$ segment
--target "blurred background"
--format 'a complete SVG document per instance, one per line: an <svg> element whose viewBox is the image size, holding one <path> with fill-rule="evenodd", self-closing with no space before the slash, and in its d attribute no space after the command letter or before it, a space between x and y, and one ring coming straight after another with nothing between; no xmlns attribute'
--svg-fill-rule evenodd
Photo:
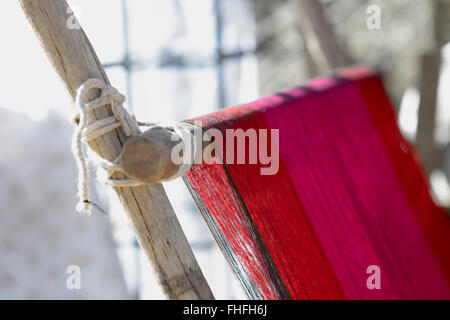
<svg viewBox="0 0 450 320"><path fill-rule="evenodd" d="M450 47L446 44L450 39L450 1L392 0L131 0L70 0L73 11L67 13L68 22L75 15L90 39L113 85L128 96L126 106L141 121L181 120L228 106L244 103L303 83L308 79L346 65L361 63L372 65L380 70L398 114L399 124L406 137L416 145L428 173L436 201L445 208L450 206L449 172L450 103ZM116 197L110 189L93 181L94 200L108 212L108 217L96 210L89 218L76 213L76 166L70 150L72 103L39 44L17 1L9 0L0 3L0 142L0 299L160 299L164 298ZM178 180L164 184L169 197L203 271L216 297L220 299L238 299L246 297L222 255L182 181ZM72 266L78 266L81 273L81 289L69 289L67 283ZM95 162L91 167L91 177L95 176Z"/></svg>

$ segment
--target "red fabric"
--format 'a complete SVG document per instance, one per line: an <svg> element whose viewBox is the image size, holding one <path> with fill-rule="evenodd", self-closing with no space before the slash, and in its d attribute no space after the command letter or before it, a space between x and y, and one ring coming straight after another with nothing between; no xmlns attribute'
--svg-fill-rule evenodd
<svg viewBox="0 0 450 320"><path fill-rule="evenodd" d="M225 134L227 129L279 129L280 166L276 175L260 175L261 164L204 164L195 166L187 176L188 184L219 242L253 297L269 299L381 299L450 298L449 280L450 270L450 224L448 216L434 204L413 150L400 135L390 103L378 77L368 69L354 68L343 72L335 79L316 79L307 86L295 89L242 106L230 108L195 120L201 120L204 128L216 128ZM381 290L369 290L365 282L369 276L366 271L369 265L378 265L381 269ZM229 149L231 141L225 141ZM226 152L221 156L226 161Z"/></svg>

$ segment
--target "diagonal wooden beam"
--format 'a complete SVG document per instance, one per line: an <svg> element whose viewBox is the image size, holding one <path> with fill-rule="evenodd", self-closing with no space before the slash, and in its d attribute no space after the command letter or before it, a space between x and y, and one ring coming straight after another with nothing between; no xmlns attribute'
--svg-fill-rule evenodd
<svg viewBox="0 0 450 320"><path fill-rule="evenodd" d="M421 70L419 86L420 94L420 101L418 115L418 122L416 138L416 144L428 173L435 169L442 169L447 172L447 153L445 149L437 145L434 138L436 127L436 119L438 108L438 91L440 75L442 64L442 58L441 49L450 38L450 3L446 0L437 0L430 3L433 13L434 31L433 44L431 48L421 56Z"/></svg>
<svg viewBox="0 0 450 320"><path fill-rule="evenodd" d="M416 144L422 158L425 167L428 173L440 166L442 161L442 154L437 153L437 147L434 140L434 135L436 127L437 99L441 62L440 48L436 50L431 50L421 56L421 71L419 87L420 91L420 101L418 113L418 122L416 138Z"/></svg>
<svg viewBox="0 0 450 320"><path fill-rule="evenodd" d="M140 244L150 261L166 296L171 299L214 299L212 293L201 271L164 190L160 183L146 186L129 188L114 188L131 221ZM77 88L85 81L90 78L97 78L110 83L91 44L82 29L67 28L68 10L69 6L65 0L19 0L28 19L33 27L56 71L64 82L71 97L75 98ZM90 143L90 147L103 158L111 160L117 157L121 150L123 144L127 139L122 130L118 129L99 138ZM111 115L110 106L95 111L96 118L101 119Z"/></svg>
<svg viewBox="0 0 450 320"><path fill-rule="evenodd" d="M326 19L323 11L322 4L316 0L291 0L298 13L298 22L310 62L314 64L311 68L317 70L318 74L327 74L331 70L343 67L352 63L352 59L349 54L338 42L334 31Z"/></svg>

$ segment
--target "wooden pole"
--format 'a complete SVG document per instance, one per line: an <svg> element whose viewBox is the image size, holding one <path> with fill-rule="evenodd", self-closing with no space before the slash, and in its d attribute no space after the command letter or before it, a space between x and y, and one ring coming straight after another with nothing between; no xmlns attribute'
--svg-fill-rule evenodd
<svg viewBox="0 0 450 320"><path fill-rule="evenodd" d="M418 124L416 138L416 145L420 152L425 167L428 173L440 165L441 159L437 158L441 155L437 151L437 150L434 140L434 136L436 124L437 102L437 97L441 63L440 49L433 50L421 56L421 67L420 82L419 86L420 90L420 101L418 113Z"/></svg>
<svg viewBox="0 0 450 320"><path fill-rule="evenodd" d="M316 71L320 74L328 74L331 70L343 67L352 63L351 57L338 42L336 37L331 27L325 17L322 6L318 0L291 0L296 8L298 13L298 23L304 40L307 53L310 59L310 63L315 64L309 68Z"/></svg>
<svg viewBox="0 0 450 320"><path fill-rule="evenodd" d="M167 298L172 299L214 299L213 295L201 271L164 190L161 184L154 184L141 187L125 188L114 188L131 221L142 249L150 260L159 281ZM33 27L56 71L64 82L71 97L75 98L77 88L85 81L90 78L97 78L109 83L108 79L90 42L81 28L75 29L68 28L67 23L69 6L65 0L19 0L28 19ZM118 129L92 141L89 145L94 151L107 160L112 160L118 156L124 143L127 139L122 130ZM96 118L101 119L111 115L110 105L95 111Z"/></svg>
<svg viewBox="0 0 450 320"><path fill-rule="evenodd" d="M418 113L418 124L416 138L416 145L421 154L421 157L426 168L429 173L435 169L443 169L447 174L448 178L450 178L447 168L449 168L446 148L436 145L434 137L436 125L438 90L442 60L441 53L441 49L450 39L450 3L446 0L436 0L430 4L433 10L434 26L433 46L425 53L421 57L421 68L419 88L420 92L420 101Z"/></svg>
<svg viewBox="0 0 450 320"><path fill-rule="evenodd" d="M180 151L176 148L179 143L182 143L182 154L189 152L189 158L186 162L191 167L199 162L209 159L212 155L206 154L205 160L203 154L206 147L213 142L207 140L203 141L203 128L189 123L183 123L186 136L177 141L171 137L175 134L166 128L155 127L131 138L124 145L121 153L118 159L121 168L128 177L146 183L154 183L169 180L178 173L179 169L186 170L190 168L180 168L182 164L176 164L172 157L172 151ZM201 159L196 160L195 150L201 153Z"/></svg>

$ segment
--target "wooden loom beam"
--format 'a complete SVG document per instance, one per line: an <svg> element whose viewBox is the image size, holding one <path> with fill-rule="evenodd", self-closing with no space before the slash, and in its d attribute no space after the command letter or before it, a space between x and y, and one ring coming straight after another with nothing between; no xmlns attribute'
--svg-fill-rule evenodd
<svg viewBox="0 0 450 320"><path fill-rule="evenodd" d="M131 221L142 249L150 260L159 281L167 298L172 299L214 299L213 295L203 275L163 188L161 184L154 184L141 187L125 188L114 188ZM90 78L97 78L109 83L108 79L90 42L81 28L71 29L67 27L67 15L69 6L65 0L19 0L28 19L35 31L45 51L58 74L64 82L71 97L75 98L77 88L85 81ZM102 157L108 160L112 160L118 156L127 138L121 128L92 141L89 146ZM95 111L96 118L101 119L111 115L110 105Z"/></svg>

